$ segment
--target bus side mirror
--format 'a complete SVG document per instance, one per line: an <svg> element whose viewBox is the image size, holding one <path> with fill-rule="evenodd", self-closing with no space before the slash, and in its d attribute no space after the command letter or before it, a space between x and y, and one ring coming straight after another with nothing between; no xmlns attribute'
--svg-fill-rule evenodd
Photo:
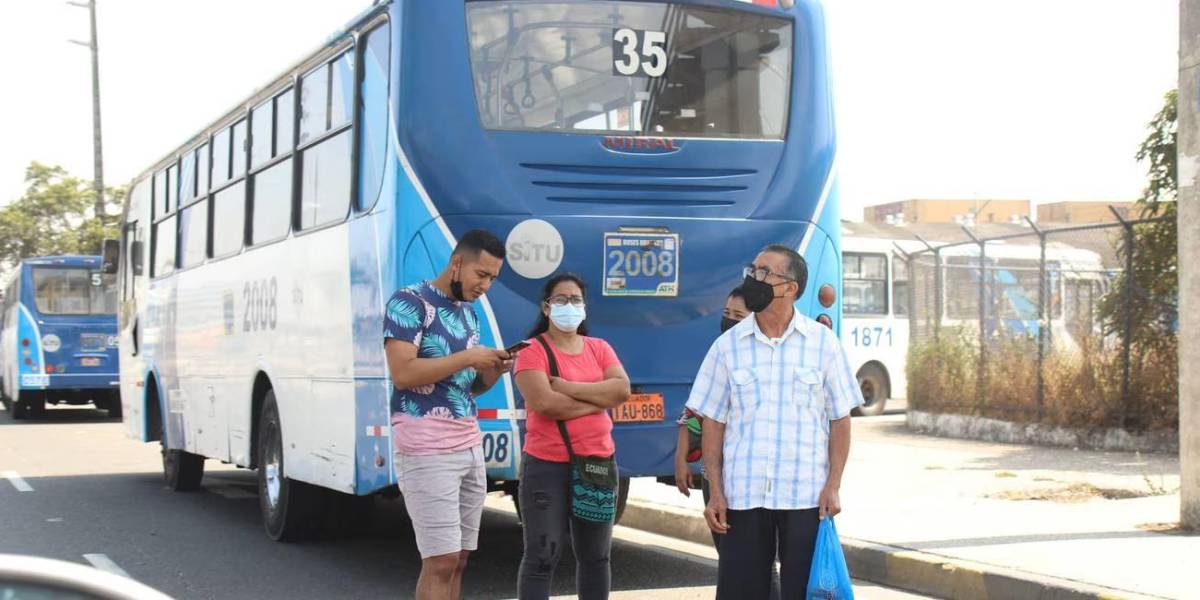
<svg viewBox="0 0 1200 600"><path fill-rule="evenodd" d="M102 273L110 275L117 273L118 269L120 250L120 240L104 240L102 254Z"/></svg>
<svg viewBox="0 0 1200 600"><path fill-rule="evenodd" d="M132 272L134 276L139 276L143 275L143 251L144 243L139 240L135 240L130 245L130 255L129 260L132 267Z"/></svg>

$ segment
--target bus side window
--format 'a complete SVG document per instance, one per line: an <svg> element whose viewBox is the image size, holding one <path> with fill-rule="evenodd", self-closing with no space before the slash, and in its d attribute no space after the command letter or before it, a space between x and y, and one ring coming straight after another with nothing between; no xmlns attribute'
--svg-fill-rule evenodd
<svg viewBox="0 0 1200 600"><path fill-rule="evenodd" d="M358 122L359 156L358 190L357 209L364 212L373 208L378 199L382 183L388 126L387 102L389 93L390 27L385 23L369 32L361 49L360 113Z"/></svg>

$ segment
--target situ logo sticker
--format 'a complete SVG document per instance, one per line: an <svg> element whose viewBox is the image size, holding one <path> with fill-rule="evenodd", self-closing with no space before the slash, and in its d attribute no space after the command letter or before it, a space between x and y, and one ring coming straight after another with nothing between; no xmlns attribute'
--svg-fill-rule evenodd
<svg viewBox="0 0 1200 600"><path fill-rule="evenodd" d="M41 339L43 350L51 353L56 352L61 349L61 339L56 334L47 334Z"/></svg>
<svg viewBox="0 0 1200 600"><path fill-rule="evenodd" d="M562 237L554 226L542 219L531 219L520 222L509 234L506 241L507 263L518 275L530 279L539 279L544 278L555 272L562 263L564 249Z"/></svg>

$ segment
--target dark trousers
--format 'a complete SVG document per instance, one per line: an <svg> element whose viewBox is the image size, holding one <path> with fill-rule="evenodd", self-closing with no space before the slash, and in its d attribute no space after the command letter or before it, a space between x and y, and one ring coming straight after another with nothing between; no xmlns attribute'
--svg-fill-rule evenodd
<svg viewBox="0 0 1200 600"><path fill-rule="evenodd" d="M608 599L611 581L610 553L613 524L586 521L572 518L569 493L569 464L544 461L526 454L523 459L519 491L521 516L523 524L524 551L518 574L518 597L522 600L549 599L553 574L562 553L568 531L576 559L576 584L578 597L583 600Z"/></svg>
<svg viewBox="0 0 1200 600"><path fill-rule="evenodd" d="M731 529L720 540L717 596L718 600L732 600L739 599L756 600L769 598L771 590L772 571L777 549L781 568L781 584L780 597L784 600L804 600L813 557L818 526L818 509L796 510L772 510L759 508L748 510L727 510L727 521Z"/></svg>

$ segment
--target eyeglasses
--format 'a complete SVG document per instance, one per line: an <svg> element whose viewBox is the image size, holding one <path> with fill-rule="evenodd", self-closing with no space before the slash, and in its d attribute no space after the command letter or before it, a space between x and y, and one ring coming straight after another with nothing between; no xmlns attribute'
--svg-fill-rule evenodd
<svg viewBox="0 0 1200 600"><path fill-rule="evenodd" d="M585 302L584 297L576 295L571 296L561 295L550 296L546 301L547 304L558 306L564 306L568 304L578 307L584 306Z"/></svg>
<svg viewBox="0 0 1200 600"><path fill-rule="evenodd" d="M796 282L796 279L792 277L772 272L769 267L759 267L751 264L746 266L743 270L743 277L751 277L758 281L765 281L767 277L774 275L784 280Z"/></svg>

